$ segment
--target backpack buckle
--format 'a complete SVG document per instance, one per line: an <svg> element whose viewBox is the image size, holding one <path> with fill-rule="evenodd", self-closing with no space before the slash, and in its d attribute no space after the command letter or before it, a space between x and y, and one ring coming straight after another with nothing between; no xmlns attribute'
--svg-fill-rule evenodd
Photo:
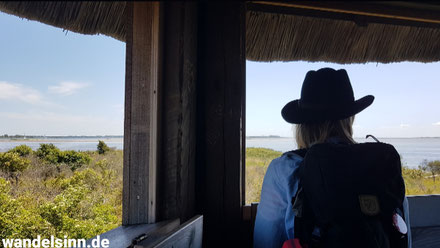
<svg viewBox="0 0 440 248"><path fill-rule="evenodd" d="M408 229L406 224L402 217L397 213L394 213L393 217L392 218L392 222L395 229L400 233L404 235L407 234Z"/></svg>
<svg viewBox="0 0 440 248"><path fill-rule="evenodd" d="M315 226L312 232L311 238L311 242L312 246L310 247L319 247L320 243L321 243L322 233L322 229L320 227L316 226Z"/></svg>

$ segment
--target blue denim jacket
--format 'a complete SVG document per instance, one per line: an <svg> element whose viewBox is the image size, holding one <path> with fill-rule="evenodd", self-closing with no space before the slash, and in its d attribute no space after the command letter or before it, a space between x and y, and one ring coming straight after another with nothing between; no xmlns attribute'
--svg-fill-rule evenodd
<svg viewBox="0 0 440 248"><path fill-rule="evenodd" d="M294 238L293 228L294 224L294 214L292 210L291 198L295 195L298 188L299 176L298 169L303 157L291 152L287 152L280 157L273 160L268 167L263 183L260 202L258 206L254 229L254 248L265 247L263 248L277 247L281 247L284 241ZM409 247L411 248L411 239L409 218L407 201L405 197L404 207L405 217L409 230Z"/></svg>

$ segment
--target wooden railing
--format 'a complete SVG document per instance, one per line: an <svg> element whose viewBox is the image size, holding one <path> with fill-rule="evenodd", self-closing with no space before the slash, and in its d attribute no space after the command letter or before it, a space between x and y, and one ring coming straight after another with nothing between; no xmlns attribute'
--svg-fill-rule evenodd
<svg viewBox="0 0 440 248"><path fill-rule="evenodd" d="M145 224L122 226L99 235L100 240L107 239L109 240L109 247L125 248L127 247L142 248L176 247L191 247L198 248L202 247L203 220L203 216L197 215L181 225L179 219L164 221L152 224ZM87 245L91 245L93 240L97 238L97 236L87 240Z"/></svg>
<svg viewBox="0 0 440 248"><path fill-rule="evenodd" d="M440 195L421 195L417 196L408 196L409 210L412 241L412 248L425 248L440 247ZM258 203L252 203L252 204L243 206L243 221L250 221L251 232L253 232L254 223L257 211Z"/></svg>

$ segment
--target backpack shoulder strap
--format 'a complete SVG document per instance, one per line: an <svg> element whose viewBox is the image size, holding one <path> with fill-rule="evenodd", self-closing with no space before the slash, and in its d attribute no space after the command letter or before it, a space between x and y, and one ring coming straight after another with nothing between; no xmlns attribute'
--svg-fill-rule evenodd
<svg viewBox="0 0 440 248"><path fill-rule="evenodd" d="M308 150L307 148L301 148L303 149L299 149L293 150L283 153L283 155L290 153L292 153L296 154L301 157L303 158L305 157Z"/></svg>

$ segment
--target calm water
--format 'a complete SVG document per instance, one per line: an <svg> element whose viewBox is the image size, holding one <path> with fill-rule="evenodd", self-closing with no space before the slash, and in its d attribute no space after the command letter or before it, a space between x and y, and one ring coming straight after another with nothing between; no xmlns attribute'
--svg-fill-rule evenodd
<svg viewBox="0 0 440 248"><path fill-rule="evenodd" d="M402 163L407 166L416 167L425 159L430 160L440 160L440 138L382 138L381 141L386 143L393 144L402 157ZM34 141L4 140L0 141L0 152L4 152L18 145L25 144L29 146L34 150L38 149L40 143L51 143L53 144L62 150L79 150L83 151L90 150L96 150L98 142L98 138L86 138L78 139L72 138L70 139L59 139L39 141ZM246 141L246 147L262 147L284 152L295 149L295 143L293 138L248 138ZM107 139L101 139L110 147L118 149L123 149L123 142L122 138L109 138ZM357 142L365 142L368 140L362 139L356 139ZM374 140L370 139L367 141L371 142Z"/></svg>
<svg viewBox="0 0 440 248"><path fill-rule="evenodd" d="M32 141L27 141L29 140L24 141L14 140L4 141L0 141L0 152L4 152L16 146L23 144L27 145L34 150L38 149L41 143L52 143L57 147L62 150L67 150L88 151L97 149L98 139L94 138L82 138L80 139L70 138L68 139L57 139ZM103 140L110 148L123 149L123 138L114 138L102 139L102 138L98 140Z"/></svg>
<svg viewBox="0 0 440 248"><path fill-rule="evenodd" d="M424 159L431 160L440 160L440 138L379 138L381 142L392 144L402 157L402 164L411 167L417 167ZM262 147L284 152L295 149L296 144L292 138L252 138L246 140L247 147ZM356 141L360 143L363 142L375 142L371 138L367 140L361 138L357 138Z"/></svg>

